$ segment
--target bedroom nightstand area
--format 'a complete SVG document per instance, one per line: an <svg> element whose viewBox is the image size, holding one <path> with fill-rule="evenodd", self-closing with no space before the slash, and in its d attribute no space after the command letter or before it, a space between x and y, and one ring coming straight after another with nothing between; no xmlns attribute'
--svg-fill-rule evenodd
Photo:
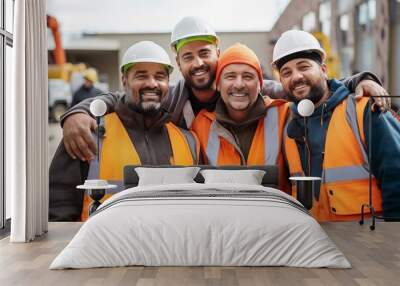
<svg viewBox="0 0 400 286"><path fill-rule="evenodd" d="M140 266L130 267L106 268L75 270L49 270L49 265L80 228L83 223L49 223L49 233L30 243L10 243L8 238L0 239L0 285L139 285L247 285L355 285L398 285L398 274L400 270L400 223L393 223L377 222L377 231L371 232L367 226L359 226L357 222L347 222L345 223L322 223L323 228L352 264L352 269L324 269L280 267L144 267Z"/></svg>

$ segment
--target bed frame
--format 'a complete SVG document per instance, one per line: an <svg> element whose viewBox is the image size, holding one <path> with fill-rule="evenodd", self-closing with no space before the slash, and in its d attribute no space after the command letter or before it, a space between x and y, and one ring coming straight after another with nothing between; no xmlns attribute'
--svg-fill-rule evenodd
<svg viewBox="0 0 400 286"><path fill-rule="evenodd" d="M278 189L279 181L278 167L275 165L271 165L239 166L233 166L229 165L216 167L208 165L198 165L202 170L207 169L233 170L242 170L251 169L264 170L266 173L262 180L262 185L266 187L270 187ZM170 168L181 168L186 166L157 165L127 165L124 169L124 189L135 187L138 185L139 178L135 170L136 167L161 168L159 167ZM204 183L204 179L200 173L193 179L198 183Z"/></svg>

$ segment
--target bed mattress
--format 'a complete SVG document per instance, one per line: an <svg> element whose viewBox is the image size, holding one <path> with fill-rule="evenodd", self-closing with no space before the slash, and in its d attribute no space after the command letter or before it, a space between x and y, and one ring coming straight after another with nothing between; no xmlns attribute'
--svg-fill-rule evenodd
<svg viewBox="0 0 400 286"><path fill-rule="evenodd" d="M110 267L137 265L152 266L277 266L350 268L350 264L343 254L330 239L318 223L297 200L278 190L255 185L223 184L200 184L194 183L157 186L145 186L128 189L115 195L103 203L81 228L72 240L51 264L50 269Z"/></svg>

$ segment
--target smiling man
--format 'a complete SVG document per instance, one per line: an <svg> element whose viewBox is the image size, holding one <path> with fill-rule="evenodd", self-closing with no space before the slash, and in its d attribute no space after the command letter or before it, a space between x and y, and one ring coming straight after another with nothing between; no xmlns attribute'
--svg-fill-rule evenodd
<svg viewBox="0 0 400 286"><path fill-rule="evenodd" d="M368 97L356 101L353 94L339 81L327 78L327 68L325 64L325 52L315 37L306 31L291 30L282 34L274 47L273 63L279 72L282 85L293 103L291 107L293 115L287 127L287 135L285 139L285 149L291 176L305 174L322 178L320 189L314 193L315 203L311 214L320 221L336 221L359 220L362 206L369 203L369 170L372 174L372 194L375 210L389 219L400 217L400 124L390 112L382 113L378 110L371 112ZM310 99L314 104L316 109L309 119L306 127L304 121L297 111L297 104L303 99ZM371 162L366 154L371 151ZM370 123L372 127L372 134L368 127ZM305 127L308 131L306 138Z"/></svg>
<svg viewBox="0 0 400 286"><path fill-rule="evenodd" d="M214 90L214 82L218 56L219 52L213 42L211 37L205 37L200 36L196 37L192 37L190 42L183 42L176 47L177 53L176 60L182 74L186 82L194 91L199 99L205 102L210 100L207 95L213 96L214 94L208 91Z"/></svg>
<svg viewBox="0 0 400 286"><path fill-rule="evenodd" d="M191 132L181 129L170 122L170 116L162 107L162 103L166 98L168 91L169 74L172 70L169 57L161 47L152 42L144 41L132 45L125 53L121 64L122 80L124 92L115 107L115 111L104 116L104 125L105 132L102 136L99 153L99 163L96 159L88 163L69 157L62 143L61 143L50 166L50 221L68 221L85 220L88 214L87 208L91 200L80 191L75 190L76 186L84 183L84 179L105 179L122 187L123 169L125 165L194 165L198 163L199 149L196 136Z"/></svg>
<svg viewBox="0 0 400 286"><path fill-rule="evenodd" d="M235 63L222 67L222 75L218 80L219 84L218 89L225 104L227 112L231 118L238 122L243 121L248 116L248 112L255 102L256 101L260 91L260 81L257 70L246 64Z"/></svg>
<svg viewBox="0 0 400 286"><path fill-rule="evenodd" d="M209 164L216 166L221 165L279 165L280 189L287 191L287 174L281 150L283 131L285 122L288 112L288 106L284 100L276 100L264 99L261 94L263 83L263 78L260 63L254 52L246 46L241 44L235 44L221 54L216 73L216 85L221 97L217 102L215 112L204 110L200 112L192 124L192 128L198 136L204 160Z"/></svg>

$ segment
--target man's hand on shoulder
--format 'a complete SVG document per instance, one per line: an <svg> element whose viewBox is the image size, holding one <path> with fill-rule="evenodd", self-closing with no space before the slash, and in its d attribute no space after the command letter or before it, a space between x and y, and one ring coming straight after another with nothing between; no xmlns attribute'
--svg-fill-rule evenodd
<svg viewBox="0 0 400 286"><path fill-rule="evenodd" d="M365 79L367 80L362 80L358 85L355 90L355 97L356 99L360 99L364 96L387 96L388 92L380 85L374 81L373 80ZM383 112L384 112L390 109L391 105L391 103L390 98L380 97L373 97L374 101L373 107L374 106L375 106L381 110Z"/></svg>
<svg viewBox="0 0 400 286"><path fill-rule="evenodd" d="M78 158L83 161L89 161L94 159L97 152L97 148L91 132L91 131L96 129L96 121L92 117L85 113L74 113L65 118L63 126L63 140L65 148L69 155L74 159Z"/></svg>

